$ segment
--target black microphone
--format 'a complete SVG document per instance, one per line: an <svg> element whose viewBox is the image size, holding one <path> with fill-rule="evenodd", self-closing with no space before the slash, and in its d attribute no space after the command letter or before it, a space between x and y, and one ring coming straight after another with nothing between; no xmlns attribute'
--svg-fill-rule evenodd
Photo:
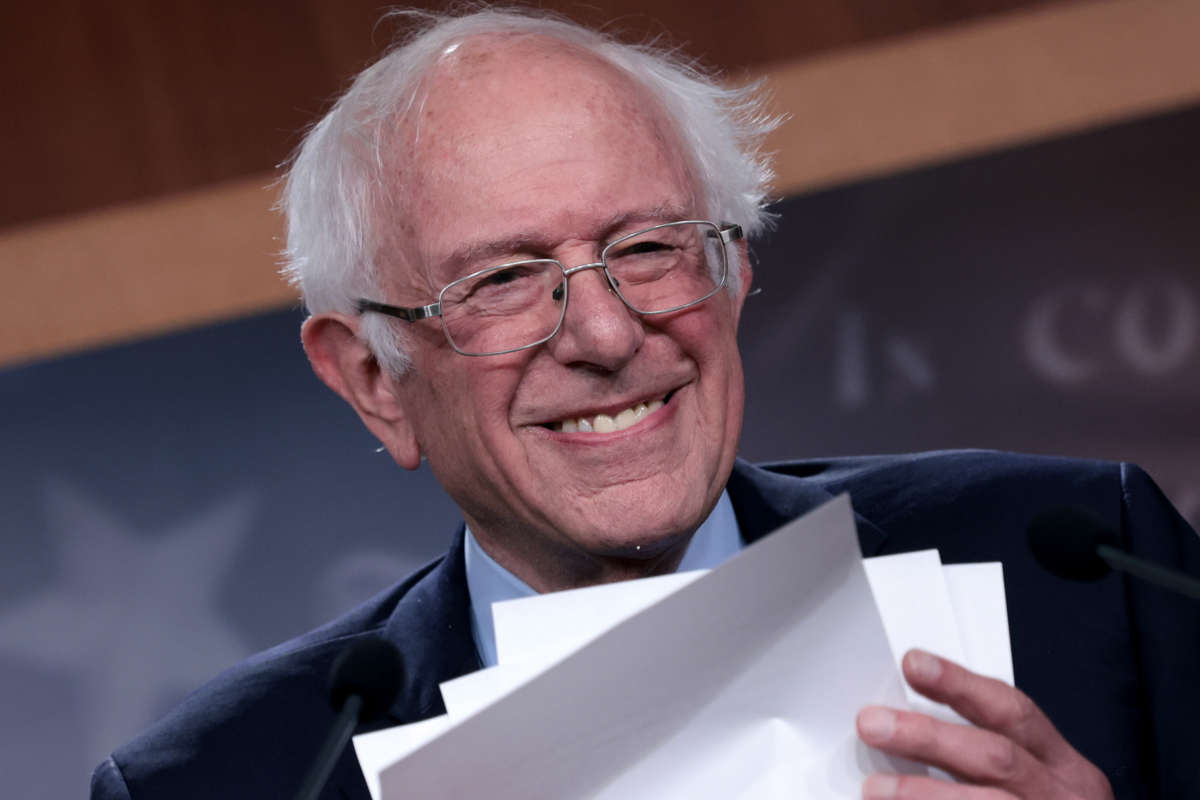
<svg viewBox="0 0 1200 800"><path fill-rule="evenodd" d="M338 758L359 722L381 715L391 706L399 690L403 675L403 665L399 653L392 644L382 638L370 637L355 642L338 654L331 669L329 681L329 698L331 704L339 713L296 796L296 800L315 800L328 779Z"/></svg>
<svg viewBox="0 0 1200 800"><path fill-rule="evenodd" d="M1029 523L1026 532L1028 546L1038 563L1044 568L1057 576L1076 581L1095 581L1105 576L1113 569L1121 570L1158 586L1200 600L1200 581L1186 574L1131 555L1119 546L1119 538L1115 530L1089 511L1075 507L1060 507L1040 513Z"/></svg>

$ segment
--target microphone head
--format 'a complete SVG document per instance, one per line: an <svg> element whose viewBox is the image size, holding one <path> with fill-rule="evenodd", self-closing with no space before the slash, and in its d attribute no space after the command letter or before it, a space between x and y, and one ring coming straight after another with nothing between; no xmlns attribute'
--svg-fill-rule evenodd
<svg viewBox="0 0 1200 800"><path fill-rule="evenodd" d="M1039 513L1031 520L1026 531L1028 545L1038 563L1049 572L1066 579L1080 581L1095 581L1108 574L1111 567L1097 554L1097 547L1102 544L1119 547L1119 539L1115 531L1091 512L1077 507L1061 507Z"/></svg>
<svg viewBox="0 0 1200 800"><path fill-rule="evenodd" d="M401 687L403 676L403 664L399 652L390 642L378 637L367 637L353 643L340 652L333 662L329 680L329 698L334 709L340 711L348 698L353 695L360 695L364 701L359 719L366 720L384 713L392 704Z"/></svg>

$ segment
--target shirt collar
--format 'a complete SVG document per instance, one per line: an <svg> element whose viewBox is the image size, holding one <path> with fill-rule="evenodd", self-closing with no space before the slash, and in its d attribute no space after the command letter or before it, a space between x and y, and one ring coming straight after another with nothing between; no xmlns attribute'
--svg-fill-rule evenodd
<svg viewBox="0 0 1200 800"><path fill-rule="evenodd" d="M533 595L537 592L490 557L478 543L468 526L465 532L464 552L467 584L469 593L473 637L484 667L497 665L497 657L491 608L493 603ZM728 493L723 491L714 509L694 534L677 570L681 572L716 567L741 549L743 541Z"/></svg>

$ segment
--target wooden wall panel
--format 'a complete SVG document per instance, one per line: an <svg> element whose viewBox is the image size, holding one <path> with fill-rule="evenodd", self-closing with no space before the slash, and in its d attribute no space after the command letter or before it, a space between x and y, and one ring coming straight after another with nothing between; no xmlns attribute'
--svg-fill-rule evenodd
<svg viewBox="0 0 1200 800"><path fill-rule="evenodd" d="M352 56L323 34L341 29L291 3L163 3L150 0L51 0L48 8L32 3L21 4L27 19L4 27L1 44L22 69L6 71L4 92L14 124L5 131L0 167L12 183L0 197L0 227L180 191L270 169L288 153L300 129L317 115L339 83L369 54L374 10L358 19L347 9L341 16L361 28L363 43Z"/></svg>
<svg viewBox="0 0 1200 800"><path fill-rule="evenodd" d="M1111 2L1057 7L958 25L952 30L924 33L774 67L759 74L767 80L778 107L792 116L770 144L777 154L778 192L788 194L1084 129L1126 118L1168 110L1200 101L1200 2L1177 0L1173 2Z"/></svg>
<svg viewBox="0 0 1200 800"><path fill-rule="evenodd" d="M377 24L387 5L376 0L283 0L186 2L168 0L50 0L21 4L6 13L0 43L8 67L0 75L6 107L0 170L8 184L0 196L0 228L194 188L268 170L284 159L297 140L296 132L316 117L343 82L385 48L401 26L393 21ZM699 3L689 0L612 0L600 6L578 0L552 0L543 4L591 24L611 23L634 39L660 35L685 44L689 53L731 70L796 57L1029 4L1032 0L910 0L904 3L879 3L872 0L809 0L787 4L769 0Z"/></svg>
<svg viewBox="0 0 1200 800"><path fill-rule="evenodd" d="M275 195L269 173L142 204L106 209L71 219L44 222L0 234L0 262L12 279L9 291L0 294L0 364L74 351L99 344L109 344L296 302L296 295L276 274L276 253L281 246L281 219L270 210Z"/></svg>
<svg viewBox="0 0 1200 800"><path fill-rule="evenodd" d="M295 129L315 116L328 93L361 63L358 46L349 44L360 22L315 0L287 24L309 25L315 61L307 101L288 94L293 125L272 128L275 112L245 98L209 99L188 108L186 120L163 122L153 137L125 119L119 136L103 125L112 86L92 75L99 98L72 111L98 127L89 138L87 126L43 130L44 145L69 148L80 184L72 202L93 203L103 190L138 202L0 230L0 261L9 291L0 294L0 364L9 364L293 303L296 296L276 275L279 221L270 210L272 166L295 140ZM1063 4L963 23L756 69L774 88L778 108L794 118L771 143L779 154L780 191L795 192L1200 101L1200 7L1192 0L1114 1ZM41 190L66 179L45 162L5 165L5 169ZM148 98L135 111L147 119L169 106L175 88L142 75ZM832 19L821 36L872 35L850 12ZM154 58L183 65L200 55L161 46ZM88 39L64 28L59 47L69 49ZM147 187L169 188L194 184L202 187L159 197ZM210 68L240 74L232 54L227 64L211 58ZM257 93L270 81L260 75L244 77ZM365 28L375 16L373 6L362 13ZM321 84L331 64L340 77ZM43 82L68 84L61 76L41 76ZM219 29L205 35L217 43Z"/></svg>

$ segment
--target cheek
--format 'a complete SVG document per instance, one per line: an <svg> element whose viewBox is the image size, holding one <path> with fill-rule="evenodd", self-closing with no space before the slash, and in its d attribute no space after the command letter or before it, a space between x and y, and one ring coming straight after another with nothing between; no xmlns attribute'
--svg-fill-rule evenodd
<svg viewBox="0 0 1200 800"><path fill-rule="evenodd" d="M702 377L712 379L728 374L731 378L740 376L740 358L737 346L735 325L733 319L733 310L727 298L719 297L709 306L703 305L696 307L696 313L681 315L677 318L667 321L663 328L664 332L674 340L679 348L702 368Z"/></svg>
<svg viewBox="0 0 1200 800"><path fill-rule="evenodd" d="M704 395L703 410L716 435L735 439L739 436L744 399L744 381L740 356L732 317L733 308L726 302L711 309L715 313L699 316L694 320L679 320L683 324L673 337L698 366Z"/></svg>
<svg viewBox="0 0 1200 800"><path fill-rule="evenodd" d="M423 404L424 423L429 431L437 431L440 447L463 451L472 450L472 443L482 440L493 443L510 430L509 418L511 405L522 371L522 365L500 357L474 358L451 353L441 354L436 366L427 367L424 373L429 376Z"/></svg>

